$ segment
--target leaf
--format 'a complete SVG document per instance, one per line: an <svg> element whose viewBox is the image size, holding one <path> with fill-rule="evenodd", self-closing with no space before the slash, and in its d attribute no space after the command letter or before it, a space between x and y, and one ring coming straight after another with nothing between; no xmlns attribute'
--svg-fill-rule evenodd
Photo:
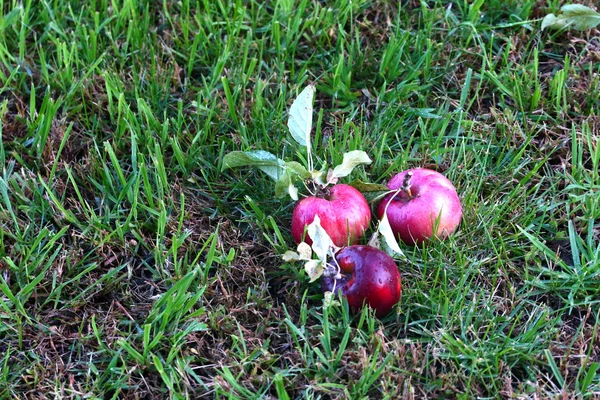
<svg viewBox="0 0 600 400"><path fill-rule="evenodd" d="M328 291L324 293L323 304L323 308L327 309L335 305L337 306L341 305L339 301L335 300L336 299L332 291Z"/></svg>
<svg viewBox="0 0 600 400"><path fill-rule="evenodd" d="M559 29L571 27L579 31L583 31L592 29L600 24L600 13L584 5L572 4L570 5L566 5L561 8L561 12L557 17L553 14L549 14L542 20L542 30L546 29L546 28Z"/></svg>
<svg viewBox="0 0 600 400"><path fill-rule="evenodd" d="M327 174L325 171L321 171L313 170L311 173L311 179L317 184L318 184L323 187L327 186L328 184L327 180L325 178Z"/></svg>
<svg viewBox="0 0 600 400"><path fill-rule="evenodd" d="M2 31L12 25L12 23L16 20L17 16L22 12L23 7L19 5L14 8L8 13L3 16L5 17L0 17L0 31Z"/></svg>
<svg viewBox="0 0 600 400"><path fill-rule="evenodd" d="M388 187L384 185L365 182L358 180L353 180L349 185L353 187L362 193L369 203L374 203L382 198L391 191Z"/></svg>
<svg viewBox="0 0 600 400"><path fill-rule="evenodd" d="M301 242L298 246L296 251L289 250L284 253L282 257L284 261L288 262L302 260L311 260L312 254L312 250L310 246L305 242Z"/></svg>
<svg viewBox="0 0 600 400"><path fill-rule="evenodd" d="M312 250L316 255L318 259L308 261L305 265L305 270L310 277L312 282L322 275L327 264L327 256L330 254L334 254L339 248L334 245L330 237L320 224L320 218L317 213L314 218L313 222L307 226L307 233L313 241L312 246ZM306 249L300 249L300 244L298 250L299 251L306 251Z"/></svg>
<svg viewBox="0 0 600 400"><path fill-rule="evenodd" d="M333 173L333 178L339 178L344 177L350 174L355 167L362 164L369 164L373 162L369 157L366 152L358 150L354 150L344 154L342 163L334 168Z"/></svg>
<svg viewBox="0 0 600 400"><path fill-rule="evenodd" d="M295 161L291 161L289 162L285 162L284 165L285 169L291 174L295 174L296 175L302 179L307 179L311 177L311 173L301 164Z"/></svg>
<svg viewBox="0 0 600 400"><path fill-rule="evenodd" d="M314 218L313 222L307 226L307 233L313 241L312 248L320 261L326 262L328 252L331 247L334 247L333 243L330 237L321 225L318 213Z"/></svg>
<svg viewBox="0 0 600 400"><path fill-rule="evenodd" d="M288 122L288 127L292 136L299 144L308 148L308 152L310 155L310 136L312 127L313 102L315 91L315 86L311 84L304 89L293 102L290 109L290 114Z"/></svg>
<svg viewBox="0 0 600 400"><path fill-rule="evenodd" d="M284 172L283 168L284 162L269 152L261 150L257 150L255 151L234 151L229 153L224 156L222 170L245 166L252 166L257 167L276 181L278 181Z"/></svg>
<svg viewBox="0 0 600 400"><path fill-rule="evenodd" d="M297 250L301 259L308 260L312 259L312 250L310 246L306 242L302 242L297 246Z"/></svg>
<svg viewBox="0 0 600 400"><path fill-rule="evenodd" d="M600 17L600 13L597 12L589 7L584 5L574 4L569 4L561 7L561 12L567 16L586 16L590 15L593 16Z"/></svg>
<svg viewBox="0 0 600 400"><path fill-rule="evenodd" d="M379 223L378 232L383 236L386 246L395 254L391 254L387 251L390 256L398 255L404 258L404 254L400 248L395 236L393 232L386 213L384 213L383 217Z"/></svg>
<svg viewBox="0 0 600 400"><path fill-rule="evenodd" d="M380 249L381 247L381 243L379 238L380 234L378 231L375 231L369 240L367 244L372 247Z"/></svg>
<svg viewBox="0 0 600 400"><path fill-rule="evenodd" d="M299 199L298 194L298 188L293 184L298 178L303 179L307 179L311 176L310 172L299 163L294 161L283 163L283 168L284 170L277 181L275 187L275 194L277 198L283 197L288 193L292 199L296 201Z"/></svg>
<svg viewBox="0 0 600 400"><path fill-rule="evenodd" d="M547 15L543 18L542 23L541 29L542 31L546 29L547 28L559 29L564 28L566 24L565 21L558 18L553 14L552 13Z"/></svg>
<svg viewBox="0 0 600 400"><path fill-rule="evenodd" d="M310 282L313 282L319 278L323 273L324 269L323 263L319 260L310 260L305 263L305 270L310 279Z"/></svg>
<svg viewBox="0 0 600 400"><path fill-rule="evenodd" d="M291 183L288 187L288 192L291 198L295 201L296 201L299 199L298 192L298 188L292 184Z"/></svg>
<svg viewBox="0 0 600 400"><path fill-rule="evenodd" d="M285 252L282 257L284 261L288 262L300 260L302 258L301 257L298 253L291 250L289 250Z"/></svg>
<svg viewBox="0 0 600 400"><path fill-rule="evenodd" d="M352 181L349 185L360 191L361 193L374 192L388 192L391 190L387 186L380 184L368 183L357 179Z"/></svg>
<svg viewBox="0 0 600 400"><path fill-rule="evenodd" d="M437 110L433 108L415 108L411 110L414 114L422 118L437 119L441 118L441 116L437 114L433 113Z"/></svg>
<svg viewBox="0 0 600 400"><path fill-rule="evenodd" d="M288 193L294 201L298 200L298 189L294 185L290 176L286 170L283 173L277 181L275 187L275 196L278 198L284 197Z"/></svg>
<svg viewBox="0 0 600 400"><path fill-rule="evenodd" d="M291 182L289 175L284 171L277 181L276 180L275 189L275 194L277 198L279 198L284 197L287 193L288 195L288 188Z"/></svg>

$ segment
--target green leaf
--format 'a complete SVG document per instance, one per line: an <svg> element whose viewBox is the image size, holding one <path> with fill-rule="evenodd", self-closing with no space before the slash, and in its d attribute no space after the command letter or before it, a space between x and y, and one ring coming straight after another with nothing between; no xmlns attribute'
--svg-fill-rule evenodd
<svg viewBox="0 0 600 400"><path fill-rule="evenodd" d="M344 177L350 174L355 167L362 164L369 164L373 162L369 157L366 152L358 150L354 150L346 153L343 156L343 162L339 165L334 168L332 175L333 178L339 178Z"/></svg>
<svg viewBox="0 0 600 400"><path fill-rule="evenodd" d="M292 197L293 200L298 200L298 189L294 185L292 179L290 175L287 171L284 171L279 178L276 183L275 188L275 194L277 198L281 198L288 194Z"/></svg>
<svg viewBox="0 0 600 400"><path fill-rule="evenodd" d="M315 91L315 86L311 84L305 88L295 100L291 106L290 110L290 114L288 122L288 127L292 136L299 144L308 148L308 152L310 155L310 136L312 127L313 102Z"/></svg>
<svg viewBox="0 0 600 400"><path fill-rule="evenodd" d="M254 151L234 151L229 153L224 156L223 165L223 170L230 168L249 166L257 167L276 181L279 181L284 172L283 168L284 162L269 152L261 150Z"/></svg>
<svg viewBox="0 0 600 400"><path fill-rule="evenodd" d="M13 23L22 11L23 7L19 5L20 6L17 6L12 10L4 16L0 16L0 32L2 31L13 24Z"/></svg>
<svg viewBox="0 0 600 400"><path fill-rule="evenodd" d="M565 21L558 18L552 13L545 16L542 21L542 25L541 27L542 31L548 28L556 29L560 29L564 28L566 24Z"/></svg>
<svg viewBox="0 0 600 400"><path fill-rule="evenodd" d="M277 398L281 400L290 400L290 398L286 390L282 375L278 373L278 374L275 375L274 380L277 394Z"/></svg>
<svg viewBox="0 0 600 400"><path fill-rule="evenodd" d="M385 185L366 182L356 179L348 184L361 192L361 193L378 192L390 192L390 189Z"/></svg>
<svg viewBox="0 0 600 400"><path fill-rule="evenodd" d="M311 177L311 173L303 166L299 163L294 161L286 162L282 164L283 171L276 182L275 191L276 197L281 198L288 194L290 195L293 200L298 200L298 190L294 183L298 178L303 179L307 179Z"/></svg>
<svg viewBox="0 0 600 400"><path fill-rule="evenodd" d="M388 187L384 185L365 182L357 179L352 181L349 185L360 191L369 203L373 203L378 201L391 191Z"/></svg>
<svg viewBox="0 0 600 400"><path fill-rule="evenodd" d="M298 176L302 179L307 179L311 177L312 176L310 172L301 164L297 162L293 161L289 161L291 162L285 162L284 167L290 172L288 173L294 174Z"/></svg>
<svg viewBox="0 0 600 400"><path fill-rule="evenodd" d="M561 13L557 16L553 14L549 14L542 20L542 30L547 28L558 29L568 28L571 27L579 31L583 31L592 29L600 24L600 13L584 5L572 4L570 5L566 5L561 8Z"/></svg>

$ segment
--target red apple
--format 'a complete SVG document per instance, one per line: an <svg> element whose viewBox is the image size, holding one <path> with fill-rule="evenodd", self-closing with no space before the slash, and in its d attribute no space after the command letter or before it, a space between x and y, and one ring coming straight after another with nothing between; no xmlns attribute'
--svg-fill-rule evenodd
<svg viewBox="0 0 600 400"><path fill-rule="evenodd" d="M344 248L337 253L335 258L341 270L341 278L336 280L333 276L324 276L322 284L323 291L333 291L335 282L335 290L342 290L342 295L347 298L350 308L354 311L360 310L365 303L376 311L376 316L381 317L389 313L395 304L399 302L401 294L401 278L397 266L392 258L382 251L374 247L362 245L355 245Z"/></svg>
<svg viewBox="0 0 600 400"><path fill-rule="evenodd" d="M357 243L368 228L371 220L371 213L369 205L363 195L357 190L351 186L343 184L337 184L330 188L322 198L313 196L302 199L296 206L293 212L291 231L296 243L300 243L303 239L310 245L312 241L308 235L304 238L305 227L313 222L315 215L319 215L321 225L331 238L334 244L339 247Z"/></svg>
<svg viewBox="0 0 600 400"><path fill-rule="evenodd" d="M451 181L441 174L432 170L421 168L417 168L399 173L390 180L387 186L393 190L403 188L397 194L393 193L386 195L379 205L377 213L380 220L383 216L387 209L387 216L394 234L407 244L421 244L431 237L445 238L456 230L461 220L462 214L462 208L456 190Z"/></svg>

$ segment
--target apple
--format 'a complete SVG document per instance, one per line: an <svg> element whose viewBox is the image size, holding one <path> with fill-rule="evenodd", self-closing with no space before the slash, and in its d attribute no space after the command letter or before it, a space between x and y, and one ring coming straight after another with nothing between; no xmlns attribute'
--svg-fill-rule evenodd
<svg viewBox="0 0 600 400"><path fill-rule="evenodd" d="M375 311L377 316L381 317L389 313L393 307L399 302L401 295L401 277L394 260L384 252L376 248L366 245L353 245L341 249L335 256L341 274L337 277L324 275L322 283L322 290L327 291L341 290L342 295L346 297L351 310L356 311L362 308L365 303Z"/></svg>
<svg viewBox="0 0 600 400"><path fill-rule="evenodd" d="M298 202L293 212L291 230L294 239L297 244L303 241L311 245L312 239L305 234L305 227L313 222L315 215L319 215L321 225L336 246L341 247L351 244L356 244L370 225L371 215L369 204L361 193L351 186L344 184L337 184L326 190L322 197L314 196L307 197Z"/></svg>
<svg viewBox="0 0 600 400"><path fill-rule="evenodd" d="M387 185L389 189L394 190L401 189L396 193L388 194L379 204L377 212L378 218L382 218L387 209L387 216L394 235L407 244L414 245L423 243L434 236L443 239L455 232L462 218L462 209L458 195L454 186L445 176L436 171L423 168L417 168L401 172L393 177Z"/></svg>

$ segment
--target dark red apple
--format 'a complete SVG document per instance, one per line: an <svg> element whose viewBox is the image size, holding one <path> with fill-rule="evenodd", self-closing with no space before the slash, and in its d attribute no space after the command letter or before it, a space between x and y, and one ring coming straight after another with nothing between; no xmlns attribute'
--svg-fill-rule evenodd
<svg viewBox="0 0 600 400"><path fill-rule="evenodd" d="M394 234L407 244L421 244L431 237L445 238L456 230L461 220L462 214L462 208L454 185L444 176L436 171L422 168L417 168L402 172L393 177L386 186L393 190L403 188L397 193L388 194L379 204L377 213L380 220L383 216L387 205L387 216Z"/></svg>
<svg viewBox="0 0 600 400"><path fill-rule="evenodd" d="M388 314L399 301L401 296L401 277L394 260L384 252L374 247L363 245L355 245L341 249L336 255L336 260L341 270L341 278L336 280L334 276L323 276L322 287L324 291L333 291L335 282L335 291L342 290L342 295L347 298L350 308L354 311L360 310L365 303L375 311L378 318Z"/></svg>
<svg viewBox="0 0 600 400"><path fill-rule="evenodd" d="M313 222L315 215L319 215L322 227L328 234L336 246L341 247L358 242L363 234L368 229L371 219L371 213L369 205L363 195L357 190L351 186L343 184L338 184L328 189L322 197L313 196L302 199L296 206L293 212L291 230L294 239L298 244L304 239L308 244L312 244L310 237L304 238L305 227Z"/></svg>

